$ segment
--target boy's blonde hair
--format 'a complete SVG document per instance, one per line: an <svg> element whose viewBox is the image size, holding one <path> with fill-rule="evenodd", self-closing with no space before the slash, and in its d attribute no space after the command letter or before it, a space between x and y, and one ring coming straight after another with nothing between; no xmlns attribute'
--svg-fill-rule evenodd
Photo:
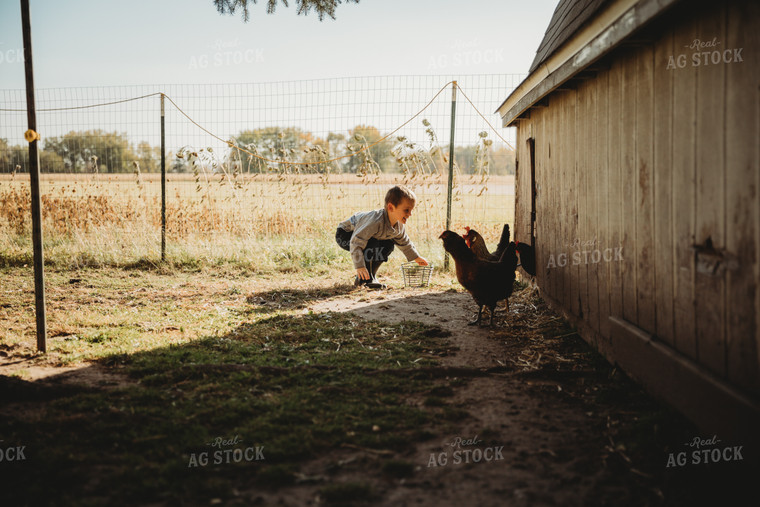
<svg viewBox="0 0 760 507"><path fill-rule="evenodd" d="M385 196L385 204L386 208L389 203L395 206L399 206L405 198L415 204L417 199L414 192L408 188L402 185L396 185L388 190Z"/></svg>

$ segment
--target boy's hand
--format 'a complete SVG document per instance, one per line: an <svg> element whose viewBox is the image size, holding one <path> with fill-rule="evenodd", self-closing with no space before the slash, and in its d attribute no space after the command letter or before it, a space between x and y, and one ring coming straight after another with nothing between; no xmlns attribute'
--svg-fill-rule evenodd
<svg viewBox="0 0 760 507"><path fill-rule="evenodd" d="M426 259L422 257L419 257L413 260L419 265L422 266L426 266L429 264L427 260Z"/></svg>
<svg viewBox="0 0 760 507"><path fill-rule="evenodd" d="M369 280L370 276L368 271L365 266L362 268L358 268L356 271L358 278L362 280Z"/></svg>

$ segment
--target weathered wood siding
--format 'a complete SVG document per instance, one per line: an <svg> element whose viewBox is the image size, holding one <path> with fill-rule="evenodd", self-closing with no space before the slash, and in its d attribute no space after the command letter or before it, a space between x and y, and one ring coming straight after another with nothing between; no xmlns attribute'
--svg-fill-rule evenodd
<svg viewBox="0 0 760 507"><path fill-rule="evenodd" d="M543 293L583 324L584 336L611 357L614 318L621 319L753 398L760 394L760 86L760 3L746 2L684 4L647 29L634 44L623 45L591 69L552 93L518 121L517 144L519 167L516 183L515 239L530 242L531 181L529 139L535 141L537 279ZM699 49L691 47L696 39L712 45ZM710 240L716 252L697 248ZM715 259L721 262L713 274Z"/></svg>

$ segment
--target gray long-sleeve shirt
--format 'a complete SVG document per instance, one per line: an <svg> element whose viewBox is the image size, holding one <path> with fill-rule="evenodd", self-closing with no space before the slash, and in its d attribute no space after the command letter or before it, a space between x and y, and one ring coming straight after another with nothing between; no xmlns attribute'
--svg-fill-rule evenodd
<svg viewBox="0 0 760 507"><path fill-rule="evenodd" d="M405 226L400 220L395 227L391 226L386 208L376 210L357 213L338 225L345 230L353 233L349 247L355 269L365 267L364 250L370 238L381 240L391 239L396 243L409 261L416 259L420 255L405 232Z"/></svg>

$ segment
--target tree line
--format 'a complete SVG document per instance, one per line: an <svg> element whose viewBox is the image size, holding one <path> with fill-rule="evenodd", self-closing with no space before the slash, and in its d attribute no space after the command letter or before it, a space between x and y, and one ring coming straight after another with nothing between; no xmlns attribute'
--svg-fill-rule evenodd
<svg viewBox="0 0 760 507"><path fill-rule="evenodd" d="M143 172L156 172L160 170L160 148L152 146L146 142L140 142L133 146L125 133L109 132L98 130L72 131L62 136L43 138L40 153L41 172L56 173L117 173L134 172L137 163ZM28 172L29 162L28 145L19 145L9 146L7 140L0 138L0 172Z"/></svg>
<svg viewBox="0 0 760 507"><path fill-rule="evenodd" d="M410 171L438 172L448 164L448 146L439 146L434 132L428 127L428 139L424 144L414 143L403 137L392 136L382 141L384 135L374 126L358 125L344 133L331 132L322 138L296 127L281 128L273 127L245 130L232 137L232 143L246 151L230 150L223 160L214 160L220 164L227 164L239 173L261 173L291 171L310 173L334 172L339 173L360 173L368 171L387 173ZM148 173L160 171L160 148L145 142L131 143L125 133L96 130L72 131L64 135L42 139L40 154L41 171L48 173L129 173L137 171ZM484 131L471 145L455 146L455 161L462 173L514 174L514 152L503 145L494 146ZM10 146L6 140L0 138L0 173L28 172L28 145ZM167 153L167 168L169 172L188 173L194 171L193 160L181 155L203 147L185 147L174 153ZM354 154L342 159L328 163L332 159ZM289 166L288 162L309 165ZM269 162L264 159L283 161L279 163Z"/></svg>

